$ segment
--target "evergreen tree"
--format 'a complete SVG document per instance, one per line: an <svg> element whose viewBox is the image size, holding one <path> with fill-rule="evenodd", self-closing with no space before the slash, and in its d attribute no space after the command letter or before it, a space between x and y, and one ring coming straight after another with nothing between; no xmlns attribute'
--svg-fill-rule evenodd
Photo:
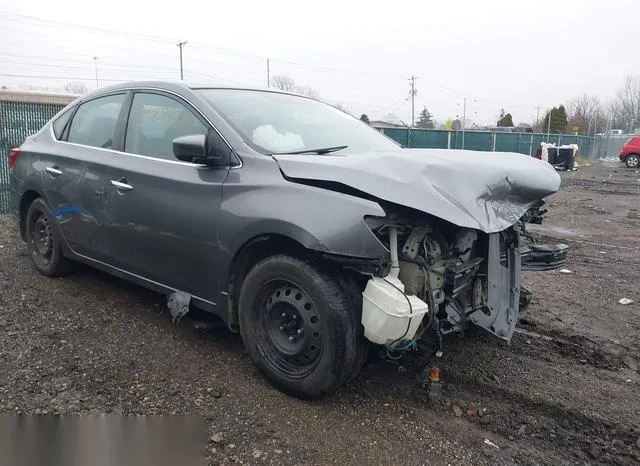
<svg viewBox="0 0 640 466"><path fill-rule="evenodd" d="M544 132L548 132L554 134L563 134L567 132L568 122L567 113L563 104L558 107L553 107L549 113L548 111L544 118L540 129Z"/></svg>
<svg viewBox="0 0 640 466"><path fill-rule="evenodd" d="M432 116L425 106L421 112L418 120L415 125L417 128L432 129L435 127Z"/></svg>
<svg viewBox="0 0 640 466"><path fill-rule="evenodd" d="M497 122L497 126L500 127L513 127L514 125L512 117L513 116L509 113L505 113L505 109L501 109L500 114L499 121Z"/></svg>

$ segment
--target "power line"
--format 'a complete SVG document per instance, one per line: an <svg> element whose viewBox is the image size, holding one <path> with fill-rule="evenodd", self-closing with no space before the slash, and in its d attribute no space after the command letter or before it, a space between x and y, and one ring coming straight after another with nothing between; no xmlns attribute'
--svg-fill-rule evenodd
<svg viewBox="0 0 640 466"><path fill-rule="evenodd" d="M295 61L271 57L267 57L260 55L217 47L197 42L191 42L191 48L218 53L244 56L262 60L268 59L272 62L277 62L289 64L299 68L328 73L347 73L369 77L374 76L388 80L397 80L398 76L385 75L363 71L315 65L306 64ZM120 34L135 37L154 42L163 43L174 42L170 38L152 35L112 30L108 29L49 20L42 18L12 13L0 10L0 15L5 14L25 18L23 21L33 25L33 21L53 24L47 27L74 27L91 31L93 30L111 34ZM434 86L459 95L469 95L469 93L458 91L436 83ZM39 34L42 36L50 38L50 36ZM123 49L131 51L128 47ZM145 54L146 51L139 51ZM25 32L21 31L16 30L16 32Z"/></svg>
<svg viewBox="0 0 640 466"><path fill-rule="evenodd" d="M168 43L173 42L173 40L165 37L137 33L133 33L125 31L121 31L93 26L89 26L52 20L0 10L0 15L7 15L12 17L10 21L34 25L34 24L52 28L64 26L66 28L74 28L100 32L104 34L118 34L130 36L149 41Z"/></svg>
<svg viewBox="0 0 640 466"><path fill-rule="evenodd" d="M77 81L94 81L96 77L80 77L58 76L30 75L26 74L20 74L0 73L0 76L7 77L29 78L42 79L49 79ZM103 77L102 81L117 82L129 81L133 81L136 79L129 79L125 78L117 79L104 79Z"/></svg>

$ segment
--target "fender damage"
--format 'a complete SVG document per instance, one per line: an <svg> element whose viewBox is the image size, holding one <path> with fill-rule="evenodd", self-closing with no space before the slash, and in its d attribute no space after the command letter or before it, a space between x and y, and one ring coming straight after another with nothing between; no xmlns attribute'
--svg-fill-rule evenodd
<svg viewBox="0 0 640 466"><path fill-rule="evenodd" d="M440 339L441 334L461 331L468 322L478 325L503 340L511 341L521 303L521 270L548 270L562 266L566 262L568 246L564 245L540 245L526 230L526 223L541 223L544 198L558 191L561 179L553 167L534 158L512 153L480 154L474 151L406 149L394 152L320 156L304 155L273 155L284 177L292 182L313 185L377 200L387 209L387 217L372 224L372 230L393 256L395 247L399 263L396 282L406 296L416 296L429 305L429 312L414 335L399 335L397 339ZM423 215L394 218L394 206ZM377 288L378 297L395 291ZM398 304L394 304L393 315L398 316ZM391 230L396 240L390 240ZM384 288L386 283L375 285Z"/></svg>

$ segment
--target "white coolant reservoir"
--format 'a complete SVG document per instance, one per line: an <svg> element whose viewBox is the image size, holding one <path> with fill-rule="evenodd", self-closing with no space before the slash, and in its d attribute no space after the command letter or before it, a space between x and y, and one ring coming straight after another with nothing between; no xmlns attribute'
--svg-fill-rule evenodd
<svg viewBox="0 0 640 466"><path fill-rule="evenodd" d="M362 323L364 327L364 335L370 341L379 344L386 344L399 339L406 340L412 340L420 323L428 311L428 305L417 297L404 295L404 284L396 277L390 275L384 278L375 277L369 280L363 294Z"/></svg>

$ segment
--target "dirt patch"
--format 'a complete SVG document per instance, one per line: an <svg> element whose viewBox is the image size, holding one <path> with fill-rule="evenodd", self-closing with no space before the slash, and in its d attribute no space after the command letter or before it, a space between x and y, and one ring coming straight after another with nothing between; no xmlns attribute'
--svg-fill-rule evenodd
<svg viewBox="0 0 640 466"><path fill-rule="evenodd" d="M449 385L440 406L431 406L420 384L424 360L418 352L400 366L381 361L369 361L358 378L335 396L317 403L305 402L285 396L266 383L247 358L239 337L219 328L195 329L184 324L172 325L163 297L88 268L64 279L47 279L35 273L10 217L0 218L0 385L0 413L70 413L199 414L209 422L208 460L212 465L238 462L272 464L398 464L638 464L640 460L640 359L640 300L637 271L640 260L638 226L628 214L638 206L640 174L617 167L581 167L577 172L562 172L563 187L549 202L548 221L535 231L551 240L571 245L570 272L527 273L524 281L534 296L529 310L520 317L519 332L507 346L478 331L448 338L439 364ZM622 296L636 300L631 305L617 303Z"/></svg>

